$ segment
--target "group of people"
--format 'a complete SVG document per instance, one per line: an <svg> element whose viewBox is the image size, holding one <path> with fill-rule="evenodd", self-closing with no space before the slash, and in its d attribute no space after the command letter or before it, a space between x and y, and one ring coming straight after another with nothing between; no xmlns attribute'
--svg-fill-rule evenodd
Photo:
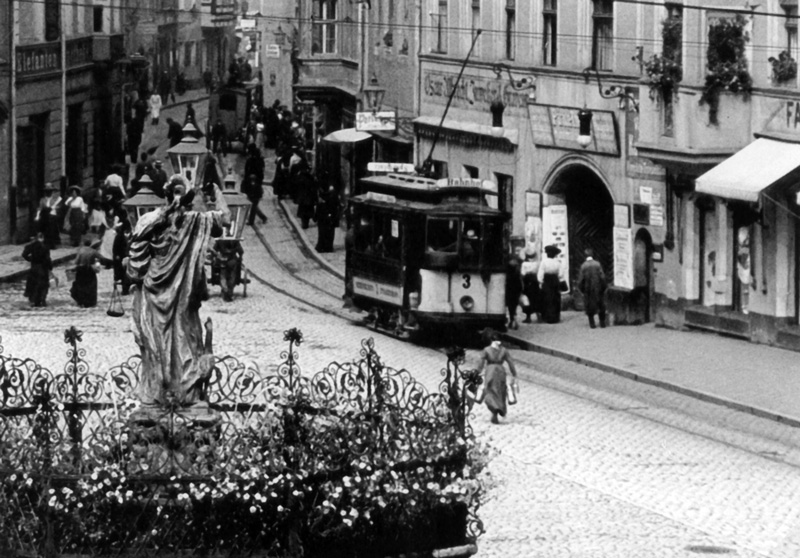
<svg viewBox="0 0 800 558"><path fill-rule="evenodd" d="M520 307L525 316L523 323L532 323L532 317L535 313L539 322L554 324L560 321L562 294L570 289L564 275L564 267L558 257L561 252L557 245L544 246L545 257L539 260L537 252L533 247L526 247L523 259L513 254L509 259L506 280L506 304L509 316L507 325L511 329L518 329L517 314ZM592 248L587 248L584 255L585 259L579 271L576 287L582 296L585 310L591 329L596 327L595 316L599 317L599 327L606 327L605 293L607 286L607 281L601 264L595 260Z"/></svg>
<svg viewBox="0 0 800 558"><path fill-rule="evenodd" d="M97 303L97 273L103 265L114 268L115 281L121 284L123 293L127 293L129 285L122 269L122 262L127 251L127 238L132 228L122 204L126 197L122 177L118 168L114 168L105 180L92 187L84 189L74 185L67 189L68 195L64 198L59 188L55 188L52 183L47 182L35 216L36 235L23 251L22 257L32 265L27 278L25 294L33 307L46 306L52 272L51 251L62 244L62 234L68 235L70 246L78 247L72 269L76 275L70 290L72 297L80 307L94 307Z"/></svg>

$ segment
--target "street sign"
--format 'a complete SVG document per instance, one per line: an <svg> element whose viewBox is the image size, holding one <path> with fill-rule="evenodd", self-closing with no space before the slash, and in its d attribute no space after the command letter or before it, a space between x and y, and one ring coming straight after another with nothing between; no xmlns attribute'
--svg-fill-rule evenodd
<svg viewBox="0 0 800 558"><path fill-rule="evenodd" d="M279 44L267 44L265 51L265 58L281 58L281 50Z"/></svg>
<svg viewBox="0 0 800 558"><path fill-rule="evenodd" d="M395 131L396 121L395 111L382 111L380 112L356 112L356 131Z"/></svg>
<svg viewBox="0 0 800 558"><path fill-rule="evenodd" d="M401 173L415 173L415 168L413 164L405 163L377 162L369 162L366 169L371 172Z"/></svg>

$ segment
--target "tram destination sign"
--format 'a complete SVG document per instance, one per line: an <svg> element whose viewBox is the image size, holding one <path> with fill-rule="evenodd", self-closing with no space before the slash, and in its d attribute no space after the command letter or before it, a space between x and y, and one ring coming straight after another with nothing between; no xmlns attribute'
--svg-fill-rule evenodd
<svg viewBox="0 0 800 558"><path fill-rule="evenodd" d="M450 177L437 180L436 183L437 187L443 188L452 187L466 187L479 188L494 192L497 192L497 186L493 181L476 178L470 178Z"/></svg>
<svg viewBox="0 0 800 558"><path fill-rule="evenodd" d="M363 296L398 305L402 305L403 295L403 289L393 285L382 283L362 277L353 276L353 292L357 295Z"/></svg>
<svg viewBox="0 0 800 558"><path fill-rule="evenodd" d="M395 111L383 111L379 112L356 112L356 130L365 132L374 131L394 131L396 127L396 115Z"/></svg>
<svg viewBox="0 0 800 558"><path fill-rule="evenodd" d="M378 162L369 162L366 169L370 172L402 173L415 173L415 165L408 163Z"/></svg>

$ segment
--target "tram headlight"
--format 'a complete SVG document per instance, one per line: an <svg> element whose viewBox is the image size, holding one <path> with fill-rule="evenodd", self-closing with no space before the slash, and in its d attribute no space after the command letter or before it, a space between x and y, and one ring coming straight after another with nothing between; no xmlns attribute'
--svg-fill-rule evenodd
<svg viewBox="0 0 800 558"><path fill-rule="evenodd" d="M470 296L466 295L466 296L461 297L460 302L461 307L466 311L470 311L474 308L475 302L474 304L474 299Z"/></svg>

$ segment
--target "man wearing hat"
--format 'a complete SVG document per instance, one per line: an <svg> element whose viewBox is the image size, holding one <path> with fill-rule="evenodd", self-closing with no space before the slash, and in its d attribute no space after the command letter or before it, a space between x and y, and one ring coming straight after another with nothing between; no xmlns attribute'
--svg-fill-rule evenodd
<svg viewBox="0 0 800 558"><path fill-rule="evenodd" d="M560 285L563 280L563 269L560 260L556 257L562 252L556 245L549 245L544 248L546 256L541 262L537 275L540 284L541 294L541 310L542 320L546 323L554 324L560 322L561 298L561 292Z"/></svg>
<svg viewBox="0 0 800 558"><path fill-rule="evenodd" d="M168 180L168 176L166 172L163 168L163 164L161 160L156 160L153 168L149 176L153 182L150 186L151 190L158 196L163 198L165 196L164 189Z"/></svg>
<svg viewBox="0 0 800 558"><path fill-rule="evenodd" d="M606 313L604 301L604 296L607 286L606 279L602 267L599 262L593 259L593 252L591 248L586 248L585 253L586 260L581 266L577 285L579 290L583 293L585 309L591 329L596 327L594 316L598 314L601 328L606 327Z"/></svg>

